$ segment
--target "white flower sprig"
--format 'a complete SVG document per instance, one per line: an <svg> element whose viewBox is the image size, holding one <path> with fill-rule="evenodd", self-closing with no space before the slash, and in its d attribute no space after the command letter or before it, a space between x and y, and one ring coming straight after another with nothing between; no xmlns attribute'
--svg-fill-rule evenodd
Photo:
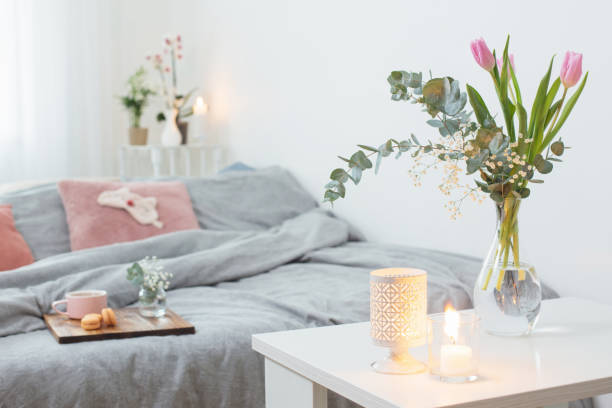
<svg viewBox="0 0 612 408"><path fill-rule="evenodd" d="M164 267L155 256L151 257L147 256L130 267L128 271L127 279L138 285L142 285L147 290L156 293L161 290L167 290L169 287L170 280L173 276L173 274L164 270Z"/></svg>

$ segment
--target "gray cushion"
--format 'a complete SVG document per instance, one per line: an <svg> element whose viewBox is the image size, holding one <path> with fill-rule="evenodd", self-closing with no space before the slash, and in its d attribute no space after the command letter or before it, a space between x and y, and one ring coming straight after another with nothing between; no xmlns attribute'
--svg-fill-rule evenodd
<svg viewBox="0 0 612 408"><path fill-rule="evenodd" d="M125 178L121 181L162 181L179 180L185 183L191 198L193 208L201 228L217 230L258 230L271 227L318 206L317 202L300 184L288 170L275 166L256 170L246 166L238 171L228 170L209 177L200 178L176 176L163 176L155 178ZM273 207L275 211L268 211Z"/></svg>
<svg viewBox="0 0 612 408"><path fill-rule="evenodd" d="M70 252L70 243L65 211L55 183L50 183L14 192L0 195L0 204L11 204L17 230L21 233L31 250L33 255L36 260L63 253Z"/></svg>
<svg viewBox="0 0 612 408"><path fill-rule="evenodd" d="M301 185L290 172L279 167L271 167L250 171L231 171L205 178L180 178L186 185L190 195L195 214L202 228L217 230L256 230L269 228L318 206L317 202ZM269 210L274 207L274 211Z"/></svg>

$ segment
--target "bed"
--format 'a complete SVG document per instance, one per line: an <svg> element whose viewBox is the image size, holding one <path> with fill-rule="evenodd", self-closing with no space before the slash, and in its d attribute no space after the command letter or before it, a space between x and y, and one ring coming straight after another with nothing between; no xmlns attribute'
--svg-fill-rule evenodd
<svg viewBox="0 0 612 408"><path fill-rule="evenodd" d="M33 250L37 263L0 274L0 407L95 407L99 406L220 407L264 407L263 359L251 349L251 334L354 322L368 320L368 272L374 268L407 265L428 270L429 312L439 312L448 301L461 309L470 307L472 286L479 268L479 259L459 255L409 247L373 244L365 241L357 229L324 208L285 170L277 167L253 171L234 171L203 179L184 179L201 229L161 235L143 240L70 252L66 227L58 220L62 213L53 182L0 196L0 201L14 204L16 223ZM136 261L155 254L174 275L168 295L168 306L196 326L195 335L138 338L59 345L46 329L40 315L49 312L51 302L62 297L68 291L86 288L106 289L111 307L124 307L137 301L137 290L125 280L126 267ZM331 394L329 407L355 406ZM34 210L43 203L48 210L39 214ZM552 290L545 288L544 297L557 296Z"/></svg>

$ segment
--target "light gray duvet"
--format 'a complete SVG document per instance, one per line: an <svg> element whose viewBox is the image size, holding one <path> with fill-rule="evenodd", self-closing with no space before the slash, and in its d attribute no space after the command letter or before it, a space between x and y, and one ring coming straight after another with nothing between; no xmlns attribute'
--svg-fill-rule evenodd
<svg viewBox="0 0 612 408"><path fill-rule="evenodd" d="M262 358L251 350L251 335L255 333L364 321L368 319L368 273L372 268L407 265L426 269L429 274L429 311L438 312L448 300L460 308L471 307L470 293L480 263L473 258L413 248L385 246L350 240L356 235L347 223L314 206L305 209L303 201L292 212L287 203L298 201L288 197L282 205L261 211L269 221L276 218L278 225L268 226L253 220L251 229L235 228L227 221L227 229L183 231L135 242L120 244L53 256L18 270L0 273L0 407L264 407L264 379ZM137 290L125 280L125 269L129 264L149 255L157 255L174 275L168 296L169 307L196 326L196 335L137 338L59 345L47 331L41 318L53 300L62 298L67 291L92 288L108 290L110 307L128 306L137 300ZM267 172L268 182L287 177L285 172L275 170ZM345 402L332 401L334 406ZM277 207L283 214L275 213Z"/></svg>

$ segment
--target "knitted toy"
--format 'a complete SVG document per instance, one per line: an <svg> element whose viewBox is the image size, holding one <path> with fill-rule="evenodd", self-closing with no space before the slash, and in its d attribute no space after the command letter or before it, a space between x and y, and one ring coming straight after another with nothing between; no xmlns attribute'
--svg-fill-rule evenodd
<svg viewBox="0 0 612 408"><path fill-rule="evenodd" d="M158 213L156 210L157 199L153 197L142 197L135 193L130 192L126 186L117 190L105 191L100 194L97 200L98 204L115 208L124 209L138 222L143 225L150 224L158 228L162 228L163 224L159 219Z"/></svg>

